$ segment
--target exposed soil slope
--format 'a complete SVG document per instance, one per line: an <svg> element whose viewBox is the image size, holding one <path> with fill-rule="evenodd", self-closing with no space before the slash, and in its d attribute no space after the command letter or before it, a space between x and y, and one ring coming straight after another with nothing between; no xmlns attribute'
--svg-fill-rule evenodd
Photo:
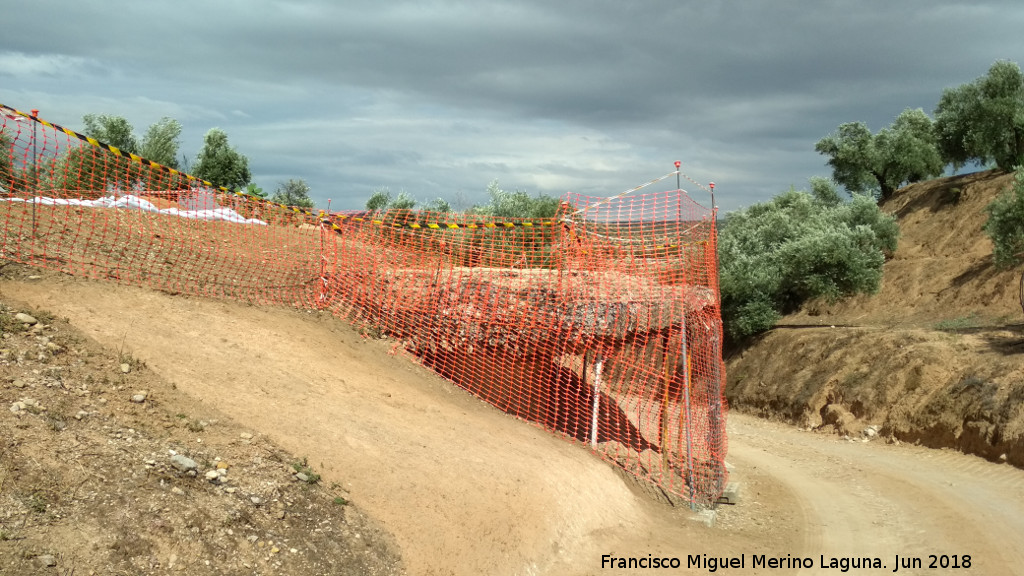
<svg viewBox="0 0 1024 576"><path fill-rule="evenodd" d="M317 481L316 464L285 451L254 428L239 426L214 407L196 402L124 349L104 348L60 318L6 300L0 304L0 559L0 575L84 574L245 574L262 573L351 576L404 574L395 541L371 520L341 483ZM20 320L26 312L30 312L32 324Z"/></svg>
<svg viewBox="0 0 1024 576"><path fill-rule="evenodd" d="M729 532L703 527L688 508L674 508L584 448L504 414L397 354L391 341L363 339L352 328L330 315L174 296L148 290L45 274L39 281L0 281L2 296L69 319L72 325L110 350L125 350L200 405L212 407L243 429L255 431L294 454L304 455L328 488L335 482L393 538L410 574L582 574L599 572L601 554L629 555L706 553L737 554L800 548L803 535L792 494L777 481L751 469L740 473L750 493L766 499L754 509L724 509L719 517ZM282 568L280 574L318 573Z"/></svg>
<svg viewBox="0 0 1024 576"><path fill-rule="evenodd" d="M35 338L46 335L68 350L48 360L78 362L71 350L87 349L88 366L62 372L59 388L43 367L15 361L9 367L30 373L0 384L0 395L5 401L31 394L48 409L19 416L0 409L0 439L7 442L0 458L0 572L15 574L89 573L104 574L272 574L291 575L383 573L525 575L649 574L651 569L602 569L601 557L680 557L684 568L665 573L709 574L708 566L685 567L690 557L746 558L745 569L727 569L729 575L839 574L819 564L868 555L886 567L856 571L860 574L892 574L896 554L928 560L928 554L971 555L972 574L1022 574L1023 471L947 451L847 441L741 415L729 416L731 478L743 483L740 505L720 507L714 528L693 521L691 511L672 508L583 448L509 417L391 352L390 341L361 339L349 326L325 315L176 296L47 274L35 281L0 281L6 317L19 310L70 321L50 322L58 331L26 336L17 346L46 346ZM204 470L197 478L182 477L166 465L167 448L196 456ZM812 568L756 568L753 556L803 558ZM322 479L314 488L293 479L292 464L303 456ZM217 457L228 463L229 493L204 476ZM130 356L133 368L123 382L117 361ZM129 400L143 385L150 394L142 405ZM90 374L112 380L99 385L84 380ZM900 570L900 574L932 574L925 568ZM339 495L356 506L333 503ZM91 414L74 420L78 407ZM266 498L256 506L247 496Z"/></svg>
<svg viewBox="0 0 1024 576"><path fill-rule="evenodd" d="M990 171L934 180L905 187L882 206L884 210L897 215L902 232L896 253L885 265L881 292L833 304L818 301L783 319L777 327L728 359L728 395L732 408L793 422L806 427L858 435L871 424L884 436L936 447L951 447L1024 467L1024 320L1018 299L1020 270L998 270L993 263L991 242L982 230L986 206L1012 182L1012 175Z"/></svg>

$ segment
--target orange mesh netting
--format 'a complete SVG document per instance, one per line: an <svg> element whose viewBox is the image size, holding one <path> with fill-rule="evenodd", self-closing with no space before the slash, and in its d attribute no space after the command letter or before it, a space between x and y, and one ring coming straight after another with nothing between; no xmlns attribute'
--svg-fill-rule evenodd
<svg viewBox="0 0 1024 576"><path fill-rule="evenodd" d="M568 195L554 220L527 220L405 210L330 215L292 208L222 188L85 138L77 133L0 105L0 215L0 257L91 278L108 278L165 291L328 310L361 325L366 333L388 335L418 362L503 411L589 446L605 459L693 504L713 504L725 485L725 411L714 213L693 201L684 190L644 194L626 193L610 199Z"/></svg>

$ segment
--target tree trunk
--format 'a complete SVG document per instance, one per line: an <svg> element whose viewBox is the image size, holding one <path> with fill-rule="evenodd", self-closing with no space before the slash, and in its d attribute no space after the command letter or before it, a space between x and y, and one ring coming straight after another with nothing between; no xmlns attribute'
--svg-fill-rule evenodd
<svg viewBox="0 0 1024 576"><path fill-rule="evenodd" d="M879 203L888 199L892 196L895 191L895 188L887 184L884 174L872 170L872 173L879 185L880 193Z"/></svg>

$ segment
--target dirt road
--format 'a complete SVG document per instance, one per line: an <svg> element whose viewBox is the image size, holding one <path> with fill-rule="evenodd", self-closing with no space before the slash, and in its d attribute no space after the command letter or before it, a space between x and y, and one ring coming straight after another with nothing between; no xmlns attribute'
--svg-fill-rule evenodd
<svg viewBox="0 0 1024 576"><path fill-rule="evenodd" d="M898 574L1024 574L1024 472L944 451L848 442L742 416L730 417L730 461L744 487L742 504L723 508L713 529L694 521L692 512L662 505L586 450L498 412L389 351L391 342L363 340L339 321L314 314L179 297L132 288L49 276L41 282L0 282L3 295L61 316L106 346L131 354L186 392L308 459L326 480L345 484L359 503L394 534L411 574L607 574L652 572L602 568L602 557L679 558L682 568L654 572L706 574L715 558L743 558L744 569L717 570L726 574L839 574L842 567L821 569L821 558L878 557L885 568L851 569L852 574L889 574L897 567L896 556L929 563L928 555L970 557L970 568L937 570L900 568ZM789 568L754 568L754 560L781 556ZM811 558L812 568L794 568L792 558ZM692 556L702 565L685 568Z"/></svg>
<svg viewBox="0 0 1024 576"><path fill-rule="evenodd" d="M756 469L780 481L795 493L807 536L800 547L814 560L815 569L799 572L809 574L838 572L821 569L822 556L829 565L830 558L879 557L885 569L855 570L851 573L879 574L899 568L898 574L970 573L991 575L1024 573L1024 471L951 451L848 441L831 435L822 435L732 414L729 428L730 458L740 468ZM953 565L953 556L970 557L970 568L929 569L934 554L936 566ZM895 560L897 555L912 565L915 558L921 561L920 569L905 568Z"/></svg>

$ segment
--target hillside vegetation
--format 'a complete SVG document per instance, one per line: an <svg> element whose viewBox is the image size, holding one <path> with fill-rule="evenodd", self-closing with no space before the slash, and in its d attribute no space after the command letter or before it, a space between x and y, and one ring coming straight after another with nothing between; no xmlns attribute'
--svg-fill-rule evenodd
<svg viewBox="0 0 1024 576"><path fill-rule="evenodd" d="M720 283L722 299L722 315L727 335L734 342L771 328L786 313L792 312L809 300L824 298L834 301L855 295L876 293L879 287L885 255L895 250L899 231L894 217L881 211L872 197L855 194L849 202L842 202L833 186L826 184L810 193L792 190L766 202L730 214L719 240Z"/></svg>
<svg viewBox="0 0 1024 576"><path fill-rule="evenodd" d="M885 264L879 293L857 296L840 302L810 301L728 359L727 395L732 408L792 422L800 426L862 438L879 434L893 442L914 442L935 447L950 447L1024 467L1024 319L1018 297L1020 270L995 267L992 242L983 232L987 206L1013 182L1013 174L988 171L916 183L899 190L880 207L898 218L901 233L895 254Z"/></svg>

